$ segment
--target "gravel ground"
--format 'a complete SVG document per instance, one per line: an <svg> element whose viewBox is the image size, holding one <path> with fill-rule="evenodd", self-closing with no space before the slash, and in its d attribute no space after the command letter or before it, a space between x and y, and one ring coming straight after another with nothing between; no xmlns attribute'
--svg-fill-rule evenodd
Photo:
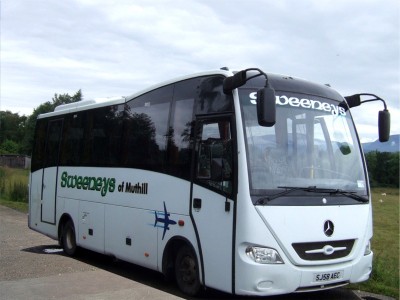
<svg viewBox="0 0 400 300"><path fill-rule="evenodd" d="M56 275L63 273L88 271L97 269L96 267L71 258L64 255L59 249L58 242L43 235L28 229L27 216L21 213L0 205L0 281L9 280L15 280L27 278L33 278ZM49 253L45 252L46 248L47 250L55 249L59 252Z"/></svg>

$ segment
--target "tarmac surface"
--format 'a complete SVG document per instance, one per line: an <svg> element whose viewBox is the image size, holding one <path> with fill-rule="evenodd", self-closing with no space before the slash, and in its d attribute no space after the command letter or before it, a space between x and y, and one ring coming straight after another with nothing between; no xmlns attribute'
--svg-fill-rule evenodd
<svg viewBox="0 0 400 300"><path fill-rule="evenodd" d="M29 229L27 225L27 215L0 205L0 300L25 299L113 299L190 299L180 292L174 282L166 282L161 274L138 266L86 250L81 250L78 256L73 258L66 256L56 241ZM270 297L266 299L275 300L291 299L302 300L314 300L318 299L331 300L341 299L370 300L388 300L393 298L341 288L314 293L294 294ZM195 299L261 299L257 298L234 296L208 289Z"/></svg>

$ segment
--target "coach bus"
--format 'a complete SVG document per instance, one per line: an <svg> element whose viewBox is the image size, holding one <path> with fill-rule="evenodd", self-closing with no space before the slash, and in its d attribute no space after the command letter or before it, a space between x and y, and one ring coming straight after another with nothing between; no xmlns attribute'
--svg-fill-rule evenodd
<svg viewBox="0 0 400 300"><path fill-rule="evenodd" d="M168 278L173 279L184 293L192 296L207 287L238 295L268 295L321 290L367 280L371 274L373 253L369 244L373 234L371 198L365 160L349 108L368 101L383 100L373 94L359 94L344 98L331 87L287 76L268 74L255 68L235 72L223 69L186 76L158 84L128 97L83 101L57 106L54 111L37 116L30 178L29 227L58 241L68 255L74 255L79 248L85 248L161 272ZM379 133L381 142L389 138L390 116L385 103L385 109L379 112Z"/></svg>

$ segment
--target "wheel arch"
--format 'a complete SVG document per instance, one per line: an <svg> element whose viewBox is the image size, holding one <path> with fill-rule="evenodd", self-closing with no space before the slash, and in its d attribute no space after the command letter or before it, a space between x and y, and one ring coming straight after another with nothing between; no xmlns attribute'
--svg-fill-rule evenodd
<svg viewBox="0 0 400 300"><path fill-rule="evenodd" d="M199 256L198 258L197 252L191 242L186 238L182 236L175 236L168 241L164 249L162 257L162 267L161 271L169 282L170 280L174 280L175 262L179 248L185 245L190 247L195 255L197 260L200 266Z"/></svg>
<svg viewBox="0 0 400 300"><path fill-rule="evenodd" d="M73 219L70 214L66 213L64 213L60 218L58 225L58 230L57 228L58 236L58 240L60 245L62 246L62 236L63 228L66 223L66 222L70 220L74 225L75 228L75 224Z"/></svg>

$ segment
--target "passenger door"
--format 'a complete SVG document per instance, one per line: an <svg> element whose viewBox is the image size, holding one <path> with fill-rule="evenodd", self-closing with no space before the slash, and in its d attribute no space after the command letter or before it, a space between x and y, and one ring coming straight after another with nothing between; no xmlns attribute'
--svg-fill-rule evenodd
<svg viewBox="0 0 400 300"><path fill-rule="evenodd" d="M61 135L62 137L63 120L61 119L49 121L48 126L46 144L46 152L45 165L43 170L42 185L42 190L41 221L46 223L55 224L56 204L57 179L60 147Z"/></svg>
<svg viewBox="0 0 400 300"><path fill-rule="evenodd" d="M233 150L235 146L232 137L232 123L229 116L196 119L196 138L194 172L194 177L192 182L191 217L194 222L199 249L203 283L207 286L216 288L232 293L233 256L235 197L234 187L235 169Z"/></svg>

